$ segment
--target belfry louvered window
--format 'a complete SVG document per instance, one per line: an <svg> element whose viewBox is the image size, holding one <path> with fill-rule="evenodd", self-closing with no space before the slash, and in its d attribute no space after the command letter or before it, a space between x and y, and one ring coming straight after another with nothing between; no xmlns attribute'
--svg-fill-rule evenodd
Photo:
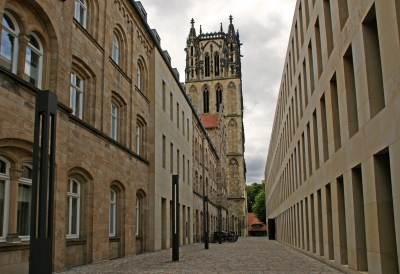
<svg viewBox="0 0 400 274"><path fill-rule="evenodd" d="M207 88L205 88L203 94L204 109L204 113L208 113L209 111L209 92Z"/></svg>

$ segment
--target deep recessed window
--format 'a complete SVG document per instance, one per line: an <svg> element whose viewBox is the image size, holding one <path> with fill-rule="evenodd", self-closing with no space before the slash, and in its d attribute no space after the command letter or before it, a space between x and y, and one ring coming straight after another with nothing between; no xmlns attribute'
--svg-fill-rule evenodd
<svg viewBox="0 0 400 274"><path fill-rule="evenodd" d="M72 114L81 119L82 119L82 115L83 95L83 89L84 87L82 78L78 75L72 71L71 76L70 99L70 107L73 111L73 113Z"/></svg>
<svg viewBox="0 0 400 274"><path fill-rule="evenodd" d="M215 66L214 70L215 72L215 76L219 76L219 55L217 52L214 57L214 66Z"/></svg>
<svg viewBox="0 0 400 274"><path fill-rule="evenodd" d="M203 99L204 109L204 113L208 113L209 111L209 92L207 88L205 88L203 94Z"/></svg>
<svg viewBox="0 0 400 274"><path fill-rule="evenodd" d="M210 75L210 59L209 55L206 55L205 58L205 77L211 76Z"/></svg>
<svg viewBox="0 0 400 274"><path fill-rule="evenodd" d="M0 61L0 65L13 72L13 73L17 73L18 46L18 42L19 28L17 23L15 19L6 11L3 16L2 23L2 35L1 40Z"/></svg>
<svg viewBox="0 0 400 274"><path fill-rule="evenodd" d="M68 181L67 204L68 217L67 220L67 238L79 238L80 210L80 182L75 179L70 178Z"/></svg>
<svg viewBox="0 0 400 274"><path fill-rule="evenodd" d="M138 124L136 127L136 152L139 156L141 152L142 135L142 131L141 133L142 129L141 126Z"/></svg>
<svg viewBox="0 0 400 274"><path fill-rule="evenodd" d="M18 198L17 221L17 232L20 237L24 240L29 240L30 232L30 224L31 202L32 180L32 169L29 167L24 165L22 168L23 171L20 179L18 185Z"/></svg>
<svg viewBox="0 0 400 274"><path fill-rule="evenodd" d="M117 105L113 102L111 105L111 120L110 131L110 135L112 139L117 140L118 122L118 109Z"/></svg>
<svg viewBox="0 0 400 274"><path fill-rule="evenodd" d="M9 172L9 165L5 160L5 159L0 158L0 241L5 241L5 237L7 236L8 228L8 214L7 214L9 210L9 193L8 195L10 181Z"/></svg>
<svg viewBox="0 0 400 274"><path fill-rule="evenodd" d="M117 196L115 191L111 189L110 192L110 197L109 216L109 235L111 236L115 236L116 234L116 204Z"/></svg>
<svg viewBox="0 0 400 274"><path fill-rule="evenodd" d="M75 10L74 17L85 29L86 27L87 9L87 5L85 0L76 0L75 3Z"/></svg>
<svg viewBox="0 0 400 274"><path fill-rule="evenodd" d="M113 61L117 64L119 64L119 42L117 37L115 33L113 33L112 40L112 57Z"/></svg>
<svg viewBox="0 0 400 274"><path fill-rule="evenodd" d="M40 40L35 34L31 34L29 42L26 48L25 68L24 73L24 79L36 87L41 88L41 84L43 55L43 48L41 44Z"/></svg>
<svg viewBox="0 0 400 274"><path fill-rule="evenodd" d="M138 65L137 70L137 87L140 91L141 87L141 70L140 65Z"/></svg>
<svg viewBox="0 0 400 274"><path fill-rule="evenodd" d="M141 203L140 204L141 199L137 196L136 197L136 236L139 236L141 234L140 231L141 217L140 219Z"/></svg>
<svg viewBox="0 0 400 274"><path fill-rule="evenodd" d="M218 113L219 111L220 105L222 102L222 91L220 87L218 87L216 93L216 107Z"/></svg>

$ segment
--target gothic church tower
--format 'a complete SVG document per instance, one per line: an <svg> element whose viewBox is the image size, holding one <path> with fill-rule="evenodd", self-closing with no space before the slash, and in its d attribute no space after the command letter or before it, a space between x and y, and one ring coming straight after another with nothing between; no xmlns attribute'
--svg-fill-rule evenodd
<svg viewBox="0 0 400 274"><path fill-rule="evenodd" d="M226 174L228 201L228 212L229 216L228 229L236 231L242 236L247 235L247 205L245 187L245 174L246 170L244 156L243 99L242 94L241 61L239 31L235 32L232 22L233 16L229 16L230 23L226 34L223 30L222 23L219 32L209 33L202 33L201 26L198 37L194 26L194 20L191 21L191 26L185 50L186 54L186 66L185 70L186 90L192 99L192 102L200 116L205 116L219 113L222 104L224 108L224 118L226 137Z"/></svg>

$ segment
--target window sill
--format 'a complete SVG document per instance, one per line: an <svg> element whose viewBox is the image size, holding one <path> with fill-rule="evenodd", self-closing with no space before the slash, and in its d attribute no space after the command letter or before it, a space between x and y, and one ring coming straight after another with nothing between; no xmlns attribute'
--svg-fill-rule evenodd
<svg viewBox="0 0 400 274"><path fill-rule="evenodd" d="M109 238L109 242L116 242L120 241L120 238L122 237L116 236L110 236Z"/></svg>
<svg viewBox="0 0 400 274"><path fill-rule="evenodd" d="M144 93L142 93L142 92L135 84L135 88L138 93L142 96L144 100L146 100L147 103L150 103L149 99L148 99Z"/></svg>
<svg viewBox="0 0 400 274"><path fill-rule="evenodd" d="M121 74L129 83L130 84L132 84L132 81L119 65L109 56L109 60L111 63Z"/></svg>
<svg viewBox="0 0 400 274"><path fill-rule="evenodd" d="M21 242L19 243L0 243L0 252L5 251L12 251L21 250L25 250L30 248L30 242Z"/></svg>
<svg viewBox="0 0 400 274"><path fill-rule="evenodd" d="M66 244L67 246L76 245L81 245L86 244L86 239L78 238L73 239L73 238L71 239L66 239Z"/></svg>

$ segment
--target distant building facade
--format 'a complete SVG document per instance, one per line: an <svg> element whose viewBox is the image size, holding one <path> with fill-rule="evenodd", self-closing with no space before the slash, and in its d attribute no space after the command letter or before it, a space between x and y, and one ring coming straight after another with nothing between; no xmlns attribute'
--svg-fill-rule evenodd
<svg viewBox="0 0 400 274"><path fill-rule="evenodd" d="M224 124L226 128L226 158L225 163L228 206L228 229L236 231L241 236L247 235L247 215L245 185L244 134L243 119L243 107L242 92L240 42L239 33L235 31L231 16L227 34L223 32L222 24L219 32L213 33L203 33L200 27L200 33L197 37L193 19L186 46L186 66L185 71L186 89L200 116L219 113L222 104L224 107Z"/></svg>
<svg viewBox="0 0 400 274"><path fill-rule="evenodd" d="M267 234L267 229L266 225L257 218L254 213L250 212L248 214L248 235L251 236L266 236Z"/></svg>
<svg viewBox="0 0 400 274"><path fill-rule="evenodd" d="M341 270L346 273L399 273L400 253L400 168L400 140L398 132L400 101L400 2L393 0L382 1L364 0L334 1L320 1L298 0L296 6L279 94L265 172L268 227L276 225L276 236L278 240Z"/></svg>

